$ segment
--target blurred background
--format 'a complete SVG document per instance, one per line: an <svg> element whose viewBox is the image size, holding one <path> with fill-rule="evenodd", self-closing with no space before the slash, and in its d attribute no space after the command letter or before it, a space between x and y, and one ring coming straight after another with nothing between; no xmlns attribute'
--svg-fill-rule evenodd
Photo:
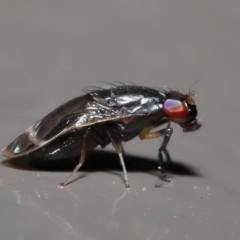
<svg viewBox="0 0 240 240"><path fill-rule="evenodd" d="M203 125L199 131L191 133L183 133L179 125L173 124L174 132L168 147L175 169L168 174L173 178L173 183L164 183L158 178L157 165L157 151L162 139L141 141L137 139L124 144L126 163L131 185L131 192L125 192L118 158L111 145L89 158L87 167L78 173L77 180L62 190L57 189L57 184L62 181L70 174L72 166L60 169L33 167L23 160L13 164L1 157L0 174L1 193L0 198L0 226L1 238L6 240L51 239L84 239L88 240L125 239L239 239L240 230L240 163L239 159L240 75L240 3L234 0L226 1L154 1L119 0L113 1L53 1L10 1L2 2L0 10L0 137L0 146L4 147L27 128L59 105L83 93L81 90L89 86L105 86L100 81L111 82L115 81L130 82L155 88L166 86L187 93L191 87L197 94L196 102Z"/></svg>

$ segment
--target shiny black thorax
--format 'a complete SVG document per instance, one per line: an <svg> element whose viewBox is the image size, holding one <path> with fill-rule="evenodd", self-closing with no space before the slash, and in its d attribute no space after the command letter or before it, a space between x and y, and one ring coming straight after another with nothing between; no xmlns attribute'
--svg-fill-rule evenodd
<svg viewBox="0 0 240 240"><path fill-rule="evenodd" d="M167 121L162 111L162 105L167 96L163 93L156 90L145 87L135 86L123 86L121 87L97 91L91 93L91 96L99 101L105 102L107 104L113 109L118 109L118 110L129 114L129 117L120 119L115 121L110 121L105 123L104 126L113 131L115 135L123 141L128 141L140 134L143 129L150 126L157 126L162 124Z"/></svg>

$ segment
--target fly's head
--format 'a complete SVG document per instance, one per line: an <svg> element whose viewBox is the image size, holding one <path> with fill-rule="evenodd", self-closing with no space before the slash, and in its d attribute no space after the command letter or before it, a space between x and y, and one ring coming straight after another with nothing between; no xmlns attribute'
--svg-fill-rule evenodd
<svg viewBox="0 0 240 240"><path fill-rule="evenodd" d="M190 93L185 95L177 91L169 91L166 95L167 97L163 104L163 110L165 114L169 121L172 121L177 123L182 127L184 132L188 132L198 130L202 125L202 124L201 120L197 118L197 108L195 102L193 98L194 94L190 92Z"/></svg>

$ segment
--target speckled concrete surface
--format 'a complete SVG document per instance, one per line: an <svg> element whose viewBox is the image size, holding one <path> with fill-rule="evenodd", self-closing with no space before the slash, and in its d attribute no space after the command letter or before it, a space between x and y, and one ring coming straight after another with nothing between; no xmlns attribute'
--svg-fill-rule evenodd
<svg viewBox="0 0 240 240"><path fill-rule="evenodd" d="M119 239L144 240L167 239L212 239L239 239L240 229L240 149L239 145L240 87L240 47L239 14L240 6L238 1L130 1L37 1L10 1L1 4L0 13L0 80L0 146L5 146L28 127L60 104L83 93L80 90L88 86L99 85L98 81L130 81L140 85L155 87L168 86L186 92L196 82L193 88L198 94L196 100L203 126L199 131L191 133L183 133L178 125L173 124L174 132L168 148L173 160L175 169L170 174L174 182L162 184L157 172L157 151L161 141L157 139L145 141L135 140L124 144L126 155L126 162L132 187L130 192L125 191L118 159L112 146L108 147L105 153L97 152L89 157L85 168L78 173L74 182L62 190L57 189L57 184L66 178L72 170L70 165L66 169L33 167L25 160L10 162L1 157L0 174L0 227L1 239L7 240L74 239L94 240Z"/></svg>

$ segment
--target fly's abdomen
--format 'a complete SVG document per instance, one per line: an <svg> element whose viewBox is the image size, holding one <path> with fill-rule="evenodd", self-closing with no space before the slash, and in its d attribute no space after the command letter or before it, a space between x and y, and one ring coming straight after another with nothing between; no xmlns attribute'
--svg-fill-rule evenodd
<svg viewBox="0 0 240 240"><path fill-rule="evenodd" d="M88 151L92 150L98 145L104 145L104 146L109 143L109 140L102 139L98 134L93 127L87 127L80 129L76 129L72 131L71 132L61 136L53 141L34 151L28 154L35 159L52 160L56 160L69 158L78 157L80 156L81 150L83 144L84 136L87 132L86 146L86 150Z"/></svg>
<svg viewBox="0 0 240 240"><path fill-rule="evenodd" d="M58 138L46 145L41 148L40 148L35 151L29 153L29 155L35 159L51 160L55 160L59 159L76 157L80 155L81 139L81 137L78 131L74 131Z"/></svg>

